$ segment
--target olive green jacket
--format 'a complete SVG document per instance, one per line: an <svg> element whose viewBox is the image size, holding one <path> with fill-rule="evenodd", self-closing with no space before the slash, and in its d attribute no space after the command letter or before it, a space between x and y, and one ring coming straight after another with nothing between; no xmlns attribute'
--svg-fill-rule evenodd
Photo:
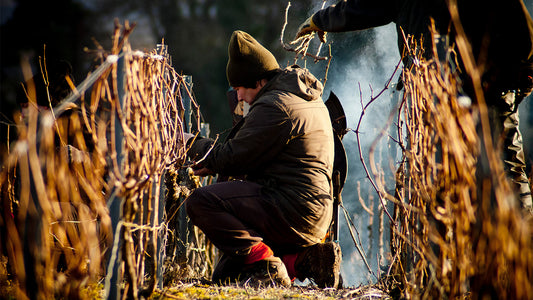
<svg viewBox="0 0 533 300"><path fill-rule="evenodd" d="M261 89L252 104L248 114L237 126L235 135L223 143L216 143L212 148L213 140L201 138L194 141L189 150L189 157L198 159L209 153L202 164L218 174L228 176L245 176L246 180L262 184L265 195L273 199L285 213L286 220L304 237L313 243L318 242L324 237L331 221L332 215L331 178L334 156L334 144L332 127L328 111L321 97L323 90L322 85L308 70L293 66L282 70Z"/></svg>

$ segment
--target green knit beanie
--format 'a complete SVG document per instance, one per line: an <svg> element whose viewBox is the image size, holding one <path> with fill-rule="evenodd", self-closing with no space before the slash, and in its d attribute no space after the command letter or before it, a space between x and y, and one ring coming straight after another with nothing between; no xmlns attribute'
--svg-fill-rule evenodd
<svg viewBox="0 0 533 300"><path fill-rule="evenodd" d="M257 81L265 77L268 72L279 69L279 65L273 54L264 47L251 36L247 33L242 31L234 31L229 42L228 51L229 58L226 69L228 82L230 86L235 87L248 86L252 85Z"/></svg>

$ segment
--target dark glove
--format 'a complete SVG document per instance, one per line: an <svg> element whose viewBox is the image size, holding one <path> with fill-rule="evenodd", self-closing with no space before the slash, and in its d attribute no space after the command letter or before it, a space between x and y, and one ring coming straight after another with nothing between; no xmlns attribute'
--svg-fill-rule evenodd
<svg viewBox="0 0 533 300"><path fill-rule="evenodd" d="M319 38L322 43L326 43L326 32L318 28L314 23L312 19L313 19L313 15L312 15L305 21L299 26L296 38L297 39L303 36L310 34L314 32L317 32Z"/></svg>

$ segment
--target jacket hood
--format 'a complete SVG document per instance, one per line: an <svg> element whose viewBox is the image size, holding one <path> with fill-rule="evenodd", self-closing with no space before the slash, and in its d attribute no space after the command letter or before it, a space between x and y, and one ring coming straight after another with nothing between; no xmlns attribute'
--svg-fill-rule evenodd
<svg viewBox="0 0 533 300"><path fill-rule="evenodd" d="M257 95L256 99L265 93L272 90L289 92L307 101L312 101L321 98L323 91L323 84L308 70L295 65L293 65L280 71L280 73L270 80Z"/></svg>

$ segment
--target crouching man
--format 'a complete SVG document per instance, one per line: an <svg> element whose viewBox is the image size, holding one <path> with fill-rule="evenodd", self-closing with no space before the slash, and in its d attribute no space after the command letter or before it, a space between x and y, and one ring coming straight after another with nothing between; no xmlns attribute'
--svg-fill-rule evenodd
<svg viewBox="0 0 533 300"><path fill-rule="evenodd" d="M228 49L227 78L231 87L237 92L238 99L251 105L248 114L234 128L230 138L223 143L204 138L188 139L189 155L192 159L200 160L195 166L195 175L217 174L245 179L221 182L196 189L186 201L187 212L194 225L198 226L223 254L213 273L212 279L217 283L236 283L255 285L273 285L290 286L293 279L310 279L320 287L338 287L341 253L339 245L332 242L322 243L332 218L331 180L334 155L333 131L328 111L321 98L323 86L308 70L293 66L281 70L273 55L250 35L241 31L235 31L230 40Z"/></svg>

